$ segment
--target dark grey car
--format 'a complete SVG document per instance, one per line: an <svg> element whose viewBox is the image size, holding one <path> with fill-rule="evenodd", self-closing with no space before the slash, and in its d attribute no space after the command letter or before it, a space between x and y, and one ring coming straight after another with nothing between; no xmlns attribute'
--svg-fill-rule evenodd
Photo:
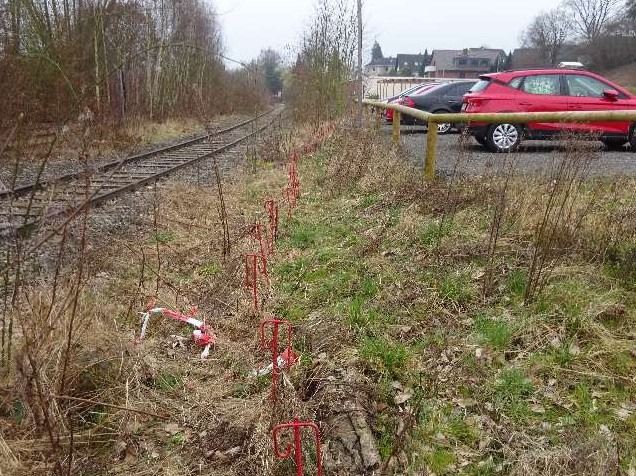
<svg viewBox="0 0 636 476"><path fill-rule="evenodd" d="M461 81L443 84L419 95L409 96L404 97L404 105L410 107L427 112L434 113L459 113L463 102L463 97L478 80L472 80L468 81ZM438 133L448 133L454 126L453 124L438 124Z"/></svg>

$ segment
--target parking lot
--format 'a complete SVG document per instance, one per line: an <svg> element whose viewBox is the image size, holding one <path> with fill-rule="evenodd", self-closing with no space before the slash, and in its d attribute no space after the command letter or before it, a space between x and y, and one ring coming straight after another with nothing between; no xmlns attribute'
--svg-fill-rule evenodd
<svg viewBox="0 0 636 476"><path fill-rule="evenodd" d="M460 174L479 175L494 173L508 161L517 173L537 173L548 170L566 151L568 147L573 147L578 154L584 154L589 160L589 174L596 177L624 175L636 176L636 153L627 148L620 151L607 151L600 142L588 141L529 141L522 143L518 150L511 154L496 154L487 151L470 136L464 137L457 132L438 136L437 170L439 175L449 175L455 171ZM421 126L401 126L401 145L409 158L419 165L423 165L426 148L426 128ZM390 125L383 125L380 132L390 139L392 129Z"/></svg>

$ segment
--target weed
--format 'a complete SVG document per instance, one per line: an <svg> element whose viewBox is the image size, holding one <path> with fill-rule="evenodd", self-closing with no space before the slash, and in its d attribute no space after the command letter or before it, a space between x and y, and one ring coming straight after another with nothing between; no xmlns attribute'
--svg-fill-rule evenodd
<svg viewBox="0 0 636 476"><path fill-rule="evenodd" d="M436 221L432 221L427 223L419 233L419 240L427 249L431 250L437 248L443 238L449 235L453 229L453 224L449 222Z"/></svg>
<svg viewBox="0 0 636 476"><path fill-rule="evenodd" d="M359 352L360 357L365 360L375 369L382 373L388 374L391 378L396 378L405 372L408 363L411 358L411 354L407 346L399 342L391 342L385 338L377 337L366 337L363 341L360 347Z"/></svg>
<svg viewBox="0 0 636 476"><path fill-rule="evenodd" d="M455 461L455 455L450 451L444 448L436 447L433 452L426 456L426 460L429 467L432 472L436 474L444 474Z"/></svg>
<svg viewBox="0 0 636 476"><path fill-rule="evenodd" d="M182 432L177 432L171 437L170 442L172 445L177 446L182 446L185 442L185 434Z"/></svg>
<svg viewBox="0 0 636 476"><path fill-rule="evenodd" d="M391 455L393 451L394 439L393 432L388 430L389 429L384 429L380 434L378 441L378 448L382 461L386 461Z"/></svg>
<svg viewBox="0 0 636 476"><path fill-rule="evenodd" d="M153 238L153 242L161 244L165 244L170 242L174 240L176 236L174 232L170 230L159 230L154 234Z"/></svg>
<svg viewBox="0 0 636 476"><path fill-rule="evenodd" d="M152 386L160 390L171 390L175 389L180 386L181 386L182 382L180 378L172 373L166 372L162 372L152 379Z"/></svg>
<svg viewBox="0 0 636 476"><path fill-rule="evenodd" d="M532 393L534 389L532 383L525 376L521 370L516 368L508 368L502 370L492 386L493 398L494 402L498 409L511 418L515 420L519 420L523 421L529 413L529 409L527 403L527 399Z"/></svg>
<svg viewBox="0 0 636 476"><path fill-rule="evenodd" d="M457 305L460 306L467 304L474 296L474 291L473 286L468 275L458 271L445 274L439 284L439 295L444 300L452 302Z"/></svg>
<svg viewBox="0 0 636 476"><path fill-rule="evenodd" d="M481 315L476 318L474 325L479 337L480 343L485 344L497 350L502 351L508 348L516 330L512 324L503 318L491 318Z"/></svg>
<svg viewBox="0 0 636 476"><path fill-rule="evenodd" d="M365 194L360 201L360 205L359 205L361 209L365 209L370 207L376 203L380 200L380 197L376 194Z"/></svg>
<svg viewBox="0 0 636 476"><path fill-rule="evenodd" d="M326 228L322 225L303 222L297 222L290 231L287 241L288 246L300 249L306 249L322 240L325 236L327 232Z"/></svg>
<svg viewBox="0 0 636 476"><path fill-rule="evenodd" d="M196 271L197 274L204 277L212 277L219 274L223 269L220 263L214 262L208 262L198 267Z"/></svg>
<svg viewBox="0 0 636 476"><path fill-rule="evenodd" d="M472 446L478 441L478 435L474 427L470 425L462 418L455 416L450 419L447 424L447 429L448 435L467 445Z"/></svg>
<svg viewBox="0 0 636 476"><path fill-rule="evenodd" d="M349 303L347 315L347 321L350 326L355 327L362 328L368 323L368 319L363 317L363 306L364 300L360 295L351 299Z"/></svg>
<svg viewBox="0 0 636 476"><path fill-rule="evenodd" d="M516 297L521 298L525 293L526 284L527 280L527 270L519 268L516 268L511 270L506 278L505 283L505 287L506 291Z"/></svg>

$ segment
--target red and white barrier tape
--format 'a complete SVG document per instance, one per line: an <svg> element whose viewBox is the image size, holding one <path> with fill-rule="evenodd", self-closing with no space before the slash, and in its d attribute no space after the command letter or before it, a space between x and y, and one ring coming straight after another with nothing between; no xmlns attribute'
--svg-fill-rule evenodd
<svg viewBox="0 0 636 476"><path fill-rule="evenodd" d="M194 343L204 349L201 353L201 358L203 359L208 357L211 347L218 339L210 327L200 320L195 318L196 312L194 309L189 316L169 309L156 307L151 306L145 311L140 313L141 330L136 342L140 343L145 336L150 318L154 315L161 315L196 327L192 335Z"/></svg>

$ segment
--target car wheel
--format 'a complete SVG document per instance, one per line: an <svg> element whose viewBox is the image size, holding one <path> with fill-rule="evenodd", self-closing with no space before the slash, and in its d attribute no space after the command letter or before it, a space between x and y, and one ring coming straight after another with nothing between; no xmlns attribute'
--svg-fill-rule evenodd
<svg viewBox="0 0 636 476"><path fill-rule="evenodd" d="M511 152L515 150L521 142L522 131L520 126L514 124L505 123L501 124L494 124L489 128L485 138L487 148L493 152Z"/></svg>
<svg viewBox="0 0 636 476"><path fill-rule="evenodd" d="M485 146L487 145L486 137L484 136L474 136L475 139L480 145Z"/></svg>
<svg viewBox="0 0 636 476"><path fill-rule="evenodd" d="M605 139L601 140L605 146L608 150L622 150L624 145L626 143L624 139L623 140L619 139Z"/></svg>
<svg viewBox="0 0 636 476"><path fill-rule="evenodd" d="M636 152L636 125L633 125L629 136L629 141L631 148L632 152Z"/></svg>

